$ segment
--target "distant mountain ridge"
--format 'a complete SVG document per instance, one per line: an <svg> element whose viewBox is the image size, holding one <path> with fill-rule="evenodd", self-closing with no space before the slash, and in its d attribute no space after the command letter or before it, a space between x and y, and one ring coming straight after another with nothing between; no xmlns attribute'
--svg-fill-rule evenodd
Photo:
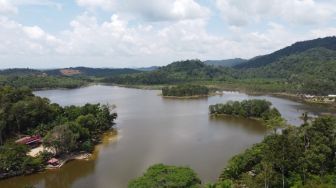
<svg viewBox="0 0 336 188"><path fill-rule="evenodd" d="M332 35L332 37L319 38L317 39L309 40L295 43L290 46L284 48L267 55L258 56L249 60L245 62L234 66L234 68L241 69L256 68L264 66L273 63L278 60L287 56L294 54L300 53L310 49L315 48L322 47L331 50L336 50L336 37Z"/></svg>
<svg viewBox="0 0 336 188"><path fill-rule="evenodd" d="M41 70L25 68L17 68L0 70L0 75L7 76L41 76L39 75L48 76L89 76L104 77L114 75L130 74L142 72L143 71L127 68L99 68L77 67L71 67L69 68L51 69L45 70Z"/></svg>
<svg viewBox="0 0 336 188"><path fill-rule="evenodd" d="M236 58L232 59L220 60L207 60L203 62L208 65L218 66L229 67L233 67L243 63L247 61L246 59Z"/></svg>

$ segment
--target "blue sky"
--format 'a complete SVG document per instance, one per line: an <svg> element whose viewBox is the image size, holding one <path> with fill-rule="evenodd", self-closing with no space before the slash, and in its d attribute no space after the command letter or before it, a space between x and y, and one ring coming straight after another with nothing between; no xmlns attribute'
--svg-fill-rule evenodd
<svg viewBox="0 0 336 188"><path fill-rule="evenodd" d="M259 55L269 53L298 41L336 35L336 0L192 0L47 0L0 0L0 64L0 68L26 67L37 68L48 68L77 66L100 67L139 67L155 65L165 65L173 61L187 59L225 59L238 57L249 58Z"/></svg>

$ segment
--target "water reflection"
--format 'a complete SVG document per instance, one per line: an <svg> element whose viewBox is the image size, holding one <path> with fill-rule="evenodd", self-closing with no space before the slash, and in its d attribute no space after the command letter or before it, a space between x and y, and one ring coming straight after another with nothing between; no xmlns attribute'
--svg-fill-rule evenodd
<svg viewBox="0 0 336 188"><path fill-rule="evenodd" d="M229 126L234 128L238 128L242 130L244 130L251 134L259 134L257 135L263 134L267 131L267 127L265 126L259 121L252 119L244 118L229 116L209 116L209 120L216 123L217 125L222 126Z"/></svg>

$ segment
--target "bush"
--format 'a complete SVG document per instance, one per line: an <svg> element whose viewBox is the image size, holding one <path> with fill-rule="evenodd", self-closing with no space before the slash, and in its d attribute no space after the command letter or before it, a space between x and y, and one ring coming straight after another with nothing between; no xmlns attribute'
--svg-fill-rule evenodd
<svg viewBox="0 0 336 188"><path fill-rule="evenodd" d="M151 166L143 176L131 181L128 187L131 188L193 188L200 187L201 181L197 176L194 171L187 167L182 167L168 166L161 164L157 164L152 166Z"/></svg>

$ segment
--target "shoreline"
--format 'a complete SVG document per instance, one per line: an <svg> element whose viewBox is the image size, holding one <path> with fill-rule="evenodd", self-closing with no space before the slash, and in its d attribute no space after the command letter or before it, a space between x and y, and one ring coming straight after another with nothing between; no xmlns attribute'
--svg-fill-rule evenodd
<svg viewBox="0 0 336 188"><path fill-rule="evenodd" d="M304 94L297 94L285 92L266 92L268 91L263 92L250 90L245 89L241 87L224 87L220 85L212 84L202 84L209 87L210 88L215 88L219 90L226 91L234 91L248 94L253 96L268 95L278 97L285 98L304 103L314 105L323 105L327 107L329 107L336 108L336 102L332 102L314 101L303 98L302 95L306 95ZM33 91L39 91L59 89L65 90L72 89L77 89L92 86L99 85L112 86L116 86L120 87L133 89L152 90L160 90L163 88L162 87L175 85L173 84L151 85L132 85L118 84L99 82L92 82L78 87L70 88L62 88L58 87L52 88L45 88L33 89ZM193 99L211 97L211 96L220 95L220 94L207 95L197 96L185 96L181 97L177 96L163 96L160 94L163 98L172 99ZM327 96L315 96L320 98L329 97Z"/></svg>
<svg viewBox="0 0 336 188"><path fill-rule="evenodd" d="M164 96L161 94L158 95L162 97L162 98L171 99L194 99L205 98L218 95L221 96L223 95L220 94L214 93L210 93L206 95L200 95L184 96Z"/></svg>
<svg viewBox="0 0 336 188"><path fill-rule="evenodd" d="M59 162L60 160L59 165L54 166L49 164L50 165L48 165L43 169L48 170L58 169L60 168L67 163L73 160L90 160L90 159L92 155L91 153L85 152L83 153L79 152L81 153L67 155L67 156L60 157Z"/></svg>
<svg viewBox="0 0 336 188"><path fill-rule="evenodd" d="M104 138L104 137L110 133L114 133L112 136L116 136L115 131L113 126L112 128L106 131L102 132L93 149L91 152L87 152L81 151L63 155L59 157L58 156L59 164L55 166L48 164L44 166L44 167L37 170L32 170L22 173L15 172L11 173L4 174L0 174L0 181L3 180L12 178L20 176L27 176L46 171L51 170L56 170L61 168L68 163L75 160L83 160L87 161L91 160L95 160L96 153L97 151L97 147L99 147L99 145L103 144ZM37 153L31 153L32 149L26 154L35 157L39 154Z"/></svg>

